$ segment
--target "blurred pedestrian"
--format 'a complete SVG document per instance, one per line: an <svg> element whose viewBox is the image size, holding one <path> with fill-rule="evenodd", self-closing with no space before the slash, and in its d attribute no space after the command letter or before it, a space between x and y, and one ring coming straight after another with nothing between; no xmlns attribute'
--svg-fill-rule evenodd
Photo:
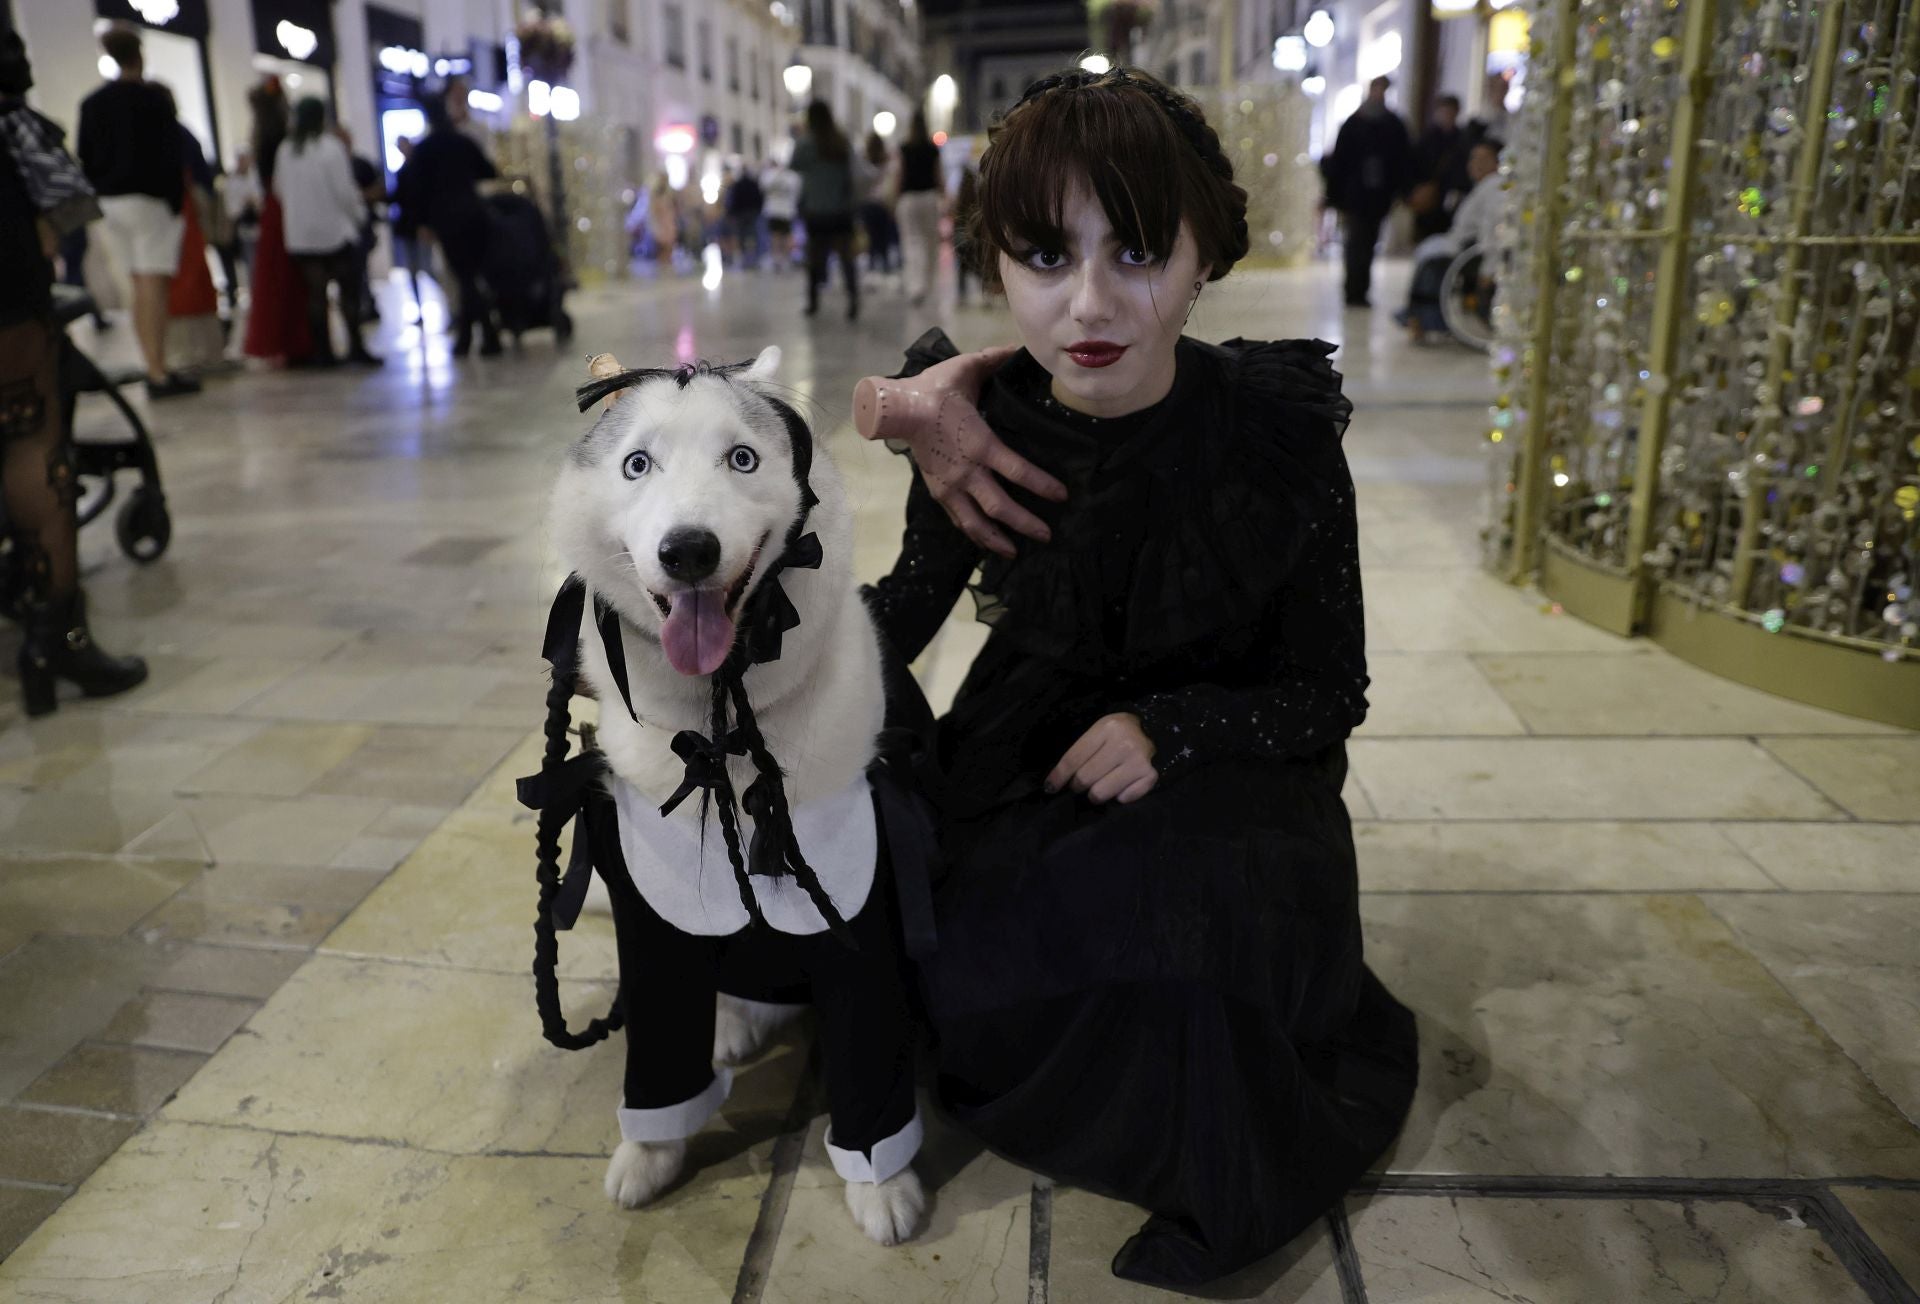
<svg viewBox="0 0 1920 1304"><path fill-rule="evenodd" d="M115 23L101 37L101 47L117 68L117 77L90 94L81 104L77 144L81 163L100 200L107 238L132 287L132 315L145 368L148 397L158 400L199 391L199 383L168 369L166 343L169 291L181 252L185 176L176 118L168 95L144 79L142 40L132 27Z"/></svg>
<svg viewBox="0 0 1920 1304"><path fill-rule="evenodd" d="M1433 118L1415 146L1415 164L1419 175L1408 204L1415 213L1415 237L1420 240L1448 230L1455 207L1473 186L1467 170L1468 139L1465 131L1459 124L1460 102L1456 95L1444 94L1436 99Z"/></svg>
<svg viewBox="0 0 1920 1304"><path fill-rule="evenodd" d="M1407 196L1415 176L1411 144L1405 124L1385 103L1391 80L1383 76L1372 79L1366 100L1340 127L1334 148L1322 162L1328 204L1342 213L1345 224L1345 302L1348 307L1368 307L1372 263L1383 223L1396 199Z"/></svg>
<svg viewBox="0 0 1920 1304"><path fill-rule="evenodd" d="M386 187L384 170L371 159L354 151L352 135L344 125L335 124L334 131L347 150L354 183L363 200L360 236L355 245L355 273L359 284L360 319L363 324L381 320L369 273L372 253L377 243L377 225L387 212L391 198Z"/></svg>
<svg viewBox="0 0 1920 1304"><path fill-rule="evenodd" d="M24 96L32 85L31 65L18 33L0 32L0 495L13 546L10 587L0 598L23 626L17 664L26 713L39 717L56 709L56 684L64 678L94 698L123 692L146 680L148 669L139 657L111 657L96 644L89 629L79 575L77 497L71 445L58 378L62 335L53 315L51 255L62 235L98 216L99 207L79 164L67 153L60 128L26 106Z"/></svg>
<svg viewBox="0 0 1920 1304"><path fill-rule="evenodd" d="M967 238L971 214L978 207L979 175L970 161L962 165L952 208L952 238L956 276L956 303L964 307L968 302L968 282L970 277L978 283L981 271L975 261L976 251Z"/></svg>
<svg viewBox="0 0 1920 1304"><path fill-rule="evenodd" d="M757 267L760 251L759 229L765 196L752 168L739 167L727 191L726 202L730 237L735 247L739 265L748 268Z"/></svg>
<svg viewBox="0 0 1920 1304"><path fill-rule="evenodd" d="M805 133L795 146L792 165L801 182L799 202L800 219L805 225L808 278L806 315L817 314L819 290L826 277L830 254L840 260L848 297L848 320L857 320L859 309L858 272L853 253L855 194L851 143L836 123L828 103L815 99L807 108Z"/></svg>
<svg viewBox="0 0 1920 1304"><path fill-rule="evenodd" d="M491 225L478 189L479 183L497 177L497 170L482 148L455 126L444 95L429 95L422 104L430 127L427 135L416 143L408 160L396 179L395 196L402 222L415 233L423 227L432 233L457 287L458 303L454 307L454 357L468 354L476 324L482 333L481 355L494 356L502 351L492 302L480 278Z"/></svg>
<svg viewBox="0 0 1920 1304"><path fill-rule="evenodd" d="M175 269L169 286L166 349L170 364L189 374L217 367L223 360L226 339L219 316L219 298L209 267L206 233L212 212L214 176L197 137L179 120L172 90L163 83L154 82L173 114L183 172L182 228Z"/></svg>
<svg viewBox="0 0 1920 1304"><path fill-rule="evenodd" d="M869 271L888 272L897 270L899 242L893 211L893 199L897 181L895 161L883 138L876 132L868 135L865 148L865 170L860 180L862 191L859 216L867 238Z"/></svg>
<svg viewBox="0 0 1920 1304"><path fill-rule="evenodd" d="M329 328L328 291L330 283L338 292L350 361L367 367L381 364L364 346L360 309L361 273L357 251L365 218L365 200L354 180L347 146L328 129L326 105L316 97L304 97L295 107L291 134L279 157L274 187L283 207L287 247L301 274L306 292L306 312L315 366L337 365Z"/></svg>
<svg viewBox="0 0 1920 1304"><path fill-rule="evenodd" d="M920 307L933 289L939 260L939 227L944 192L940 150L931 140L923 110L914 110L906 139L899 150L897 218L902 240L905 274L911 305Z"/></svg>
<svg viewBox="0 0 1920 1304"><path fill-rule="evenodd" d="M250 301L244 345L245 355L283 365L297 364L308 359L316 343L309 334L303 283L287 249L283 206L275 188L277 168L290 126L291 109L278 77L267 76L248 95L253 114L252 155L260 198L258 232L250 273Z"/></svg>
<svg viewBox="0 0 1920 1304"><path fill-rule="evenodd" d="M760 180L764 199L763 212L768 232L773 270L782 274L790 267L793 257L793 229L797 218L801 184L799 176L786 162L776 157L763 169Z"/></svg>

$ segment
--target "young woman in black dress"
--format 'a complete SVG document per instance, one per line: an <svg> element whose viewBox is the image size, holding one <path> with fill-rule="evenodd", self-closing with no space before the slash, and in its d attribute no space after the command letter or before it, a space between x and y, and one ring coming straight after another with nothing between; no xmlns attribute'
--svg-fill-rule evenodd
<svg viewBox="0 0 1920 1304"><path fill-rule="evenodd" d="M937 890L938 949L922 965L945 1106L996 1150L1042 1173L1143 1205L1152 1215L1115 1257L1117 1275L1178 1289L1249 1265L1309 1227L1389 1146L1408 1110L1416 1074L1414 1021L1363 964L1353 843L1341 792L1347 735L1365 717L1366 674L1353 486L1340 447L1350 408L1319 341L1201 343L1180 334L1195 298L1246 253L1245 196L1197 106L1144 73L1064 74L1037 82L992 132L970 229L987 284L1003 287L1025 349L964 357L937 331L912 347L906 372L933 406L983 376L977 412L879 433L905 436L917 463L900 560L869 598L894 651L916 658L970 584L992 631L938 729L946 873ZM1012 553L987 516L1046 539ZM1017 487L1053 487L1056 476L1064 502ZM1016 479L1009 497L986 467Z"/></svg>

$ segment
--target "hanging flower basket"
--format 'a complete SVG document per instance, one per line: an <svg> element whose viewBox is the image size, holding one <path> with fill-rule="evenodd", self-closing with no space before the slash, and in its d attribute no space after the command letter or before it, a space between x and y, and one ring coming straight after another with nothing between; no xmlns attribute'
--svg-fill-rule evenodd
<svg viewBox="0 0 1920 1304"><path fill-rule="evenodd" d="M515 34L519 47L519 64L530 77L553 84L561 82L569 71L575 55L575 39L571 27L564 19L530 10L518 23Z"/></svg>

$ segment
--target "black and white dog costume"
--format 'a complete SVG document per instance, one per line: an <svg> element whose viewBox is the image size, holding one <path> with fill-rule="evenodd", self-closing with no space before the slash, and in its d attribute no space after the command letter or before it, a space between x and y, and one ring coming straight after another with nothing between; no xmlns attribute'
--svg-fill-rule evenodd
<svg viewBox="0 0 1920 1304"><path fill-rule="evenodd" d="M837 791L788 807L783 772L761 735L748 692L750 670L780 660L783 640L802 620L779 580L783 570L821 566L822 544L806 527L814 506L812 433L790 406L760 389L752 396L776 412L789 444L801 508L778 554L742 605L737 637L710 684L704 727L675 731L669 745L685 773L672 796L656 806L592 747L568 760L568 704L589 652L621 698L604 706L644 725L629 693L627 640L646 636L576 573L562 586L550 616L544 654L553 666L543 770L520 782L521 802L539 811L540 887L535 977L544 1031L558 1046L580 1048L627 1024L628 1054L619 1125L623 1142L653 1144L681 1141L699 1131L728 1098L732 1071L712 1063L718 991L749 1002L786 1004L806 991L818 1010L831 1120L827 1147L834 1169L849 1183L884 1183L907 1168L921 1144L922 1126L914 1095L914 1027L900 934L914 952L931 946L931 910L926 889L935 847L931 818L908 776L931 728L931 715L904 665L883 655L887 720L870 765ZM617 933L621 989L613 1011L578 1034L564 1027L557 996L555 929L571 927L596 869L607 886ZM626 372L581 389L582 409L618 390L668 377L680 387L736 368ZM563 882L559 870L561 832L573 823L572 855ZM738 794L729 771L749 758L756 777ZM698 789L699 823L673 813Z"/></svg>

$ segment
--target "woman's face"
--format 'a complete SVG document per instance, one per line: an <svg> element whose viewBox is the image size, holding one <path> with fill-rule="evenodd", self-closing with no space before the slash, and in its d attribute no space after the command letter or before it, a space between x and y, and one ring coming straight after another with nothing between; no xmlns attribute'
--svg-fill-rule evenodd
<svg viewBox="0 0 1920 1304"><path fill-rule="evenodd" d="M1168 394L1174 380L1176 344L1204 273L1189 229L1183 221L1173 248L1165 262L1156 262L1150 252L1131 248L1117 235L1090 187L1082 183L1068 191L1061 219L1067 247L999 254L1002 282L1025 348L1053 378L1052 395L1068 407L1098 417L1120 416L1150 406Z"/></svg>

